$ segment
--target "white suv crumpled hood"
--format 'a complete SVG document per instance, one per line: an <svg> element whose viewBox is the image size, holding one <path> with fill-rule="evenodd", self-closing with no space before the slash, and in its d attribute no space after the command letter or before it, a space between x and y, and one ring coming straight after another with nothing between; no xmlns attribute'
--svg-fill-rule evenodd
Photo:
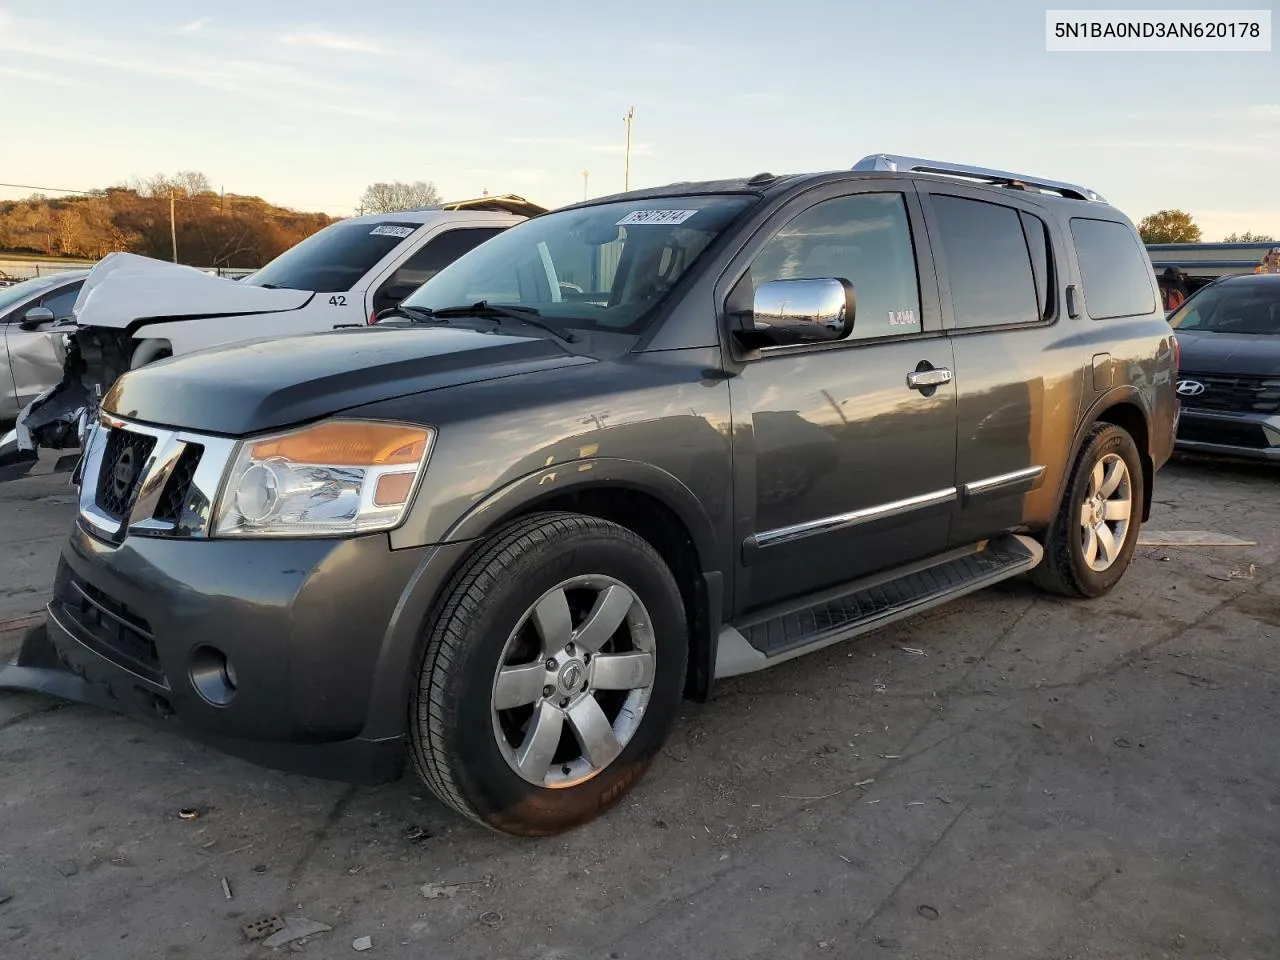
<svg viewBox="0 0 1280 960"><path fill-rule="evenodd" d="M246 286L237 281L205 273L198 269L128 253L111 253L91 269L72 309L79 325L122 329L138 319L162 317L172 319L193 316L264 313L294 310L308 302L316 294L306 291Z"/></svg>

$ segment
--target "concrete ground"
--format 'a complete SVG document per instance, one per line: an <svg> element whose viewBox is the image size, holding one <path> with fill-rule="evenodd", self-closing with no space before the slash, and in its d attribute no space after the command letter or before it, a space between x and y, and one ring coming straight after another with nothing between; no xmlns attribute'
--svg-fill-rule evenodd
<svg viewBox="0 0 1280 960"><path fill-rule="evenodd" d="M544 841L516 841L456 820L411 779L373 790L283 775L233 760L149 725L31 695L0 694L0 901L0 958L257 958L272 951L243 937L241 926L271 914L314 920L333 928L289 949L317 957L352 957L356 938L371 937L370 958L863 958L1260 958L1280 955L1280 470L1179 461L1161 475L1150 531L1208 530L1258 541L1250 547L1144 547L1116 593L1092 604L1047 599L1017 580L877 634L722 686L713 703L687 706L667 749L639 787L614 814L572 834ZM0 656L14 652L24 617L40 609L74 505L63 482L34 476L0 490ZM424 898L423 884L459 884L448 897Z"/></svg>

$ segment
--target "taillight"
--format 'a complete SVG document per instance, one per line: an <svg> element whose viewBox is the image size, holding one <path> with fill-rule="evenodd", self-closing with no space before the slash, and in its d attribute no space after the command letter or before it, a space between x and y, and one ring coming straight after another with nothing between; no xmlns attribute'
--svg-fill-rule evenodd
<svg viewBox="0 0 1280 960"><path fill-rule="evenodd" d="M1181 352L1181 346L1179 341L1175 335L1172 339L1173 355L1173 364L1175 373L1180 370Z"/></svg>
<svg viewBox="0 0 1280 960"><path fill-rule="evenodd" d="M374 325L376 321L377 311L372 309L368 318L367 325Z"/></svg>

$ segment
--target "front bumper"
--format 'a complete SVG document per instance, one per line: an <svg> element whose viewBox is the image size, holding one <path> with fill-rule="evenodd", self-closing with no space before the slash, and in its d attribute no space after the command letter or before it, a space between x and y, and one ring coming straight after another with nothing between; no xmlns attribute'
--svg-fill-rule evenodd
<svg viewBox="0 0 1280 960"><path fill-rule="evenodd" d="M1202 411L1183 406L1179 422L1176 447L1184 451L1274 462L1280 462L1280 415L1272 415Z"/></svg>
<svg viewBox="0 0 1280 960"><path fill-rule="evenodd" d="M339 540L187 540L129 535L117 546L93 536L78 524L60 557L53 598L47 608L47 631L32 631L15 664L0 668L0 687L34 690L181 727L184 733L244 759L281 769L352 782L375 783L397 778L403 768L409 693L428 609L468 543L391 551L385 534ZM209 663L225 656L234 685L211 690Z"/></svg>

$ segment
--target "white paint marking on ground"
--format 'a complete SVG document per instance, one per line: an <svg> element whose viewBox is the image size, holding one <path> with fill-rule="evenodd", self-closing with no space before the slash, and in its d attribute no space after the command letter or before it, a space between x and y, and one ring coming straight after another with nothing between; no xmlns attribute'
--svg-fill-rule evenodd
<svg viewBox="0 0 1280 960"><path fill-rule="evenodd" d="M1137 545L1144 546L1161 546L1166 547L1253 546L1258 545L1256 541L1241 539L1230 535L1207 531L1188 530L1182 531L1168 531L1142 530Z"/></svg>

